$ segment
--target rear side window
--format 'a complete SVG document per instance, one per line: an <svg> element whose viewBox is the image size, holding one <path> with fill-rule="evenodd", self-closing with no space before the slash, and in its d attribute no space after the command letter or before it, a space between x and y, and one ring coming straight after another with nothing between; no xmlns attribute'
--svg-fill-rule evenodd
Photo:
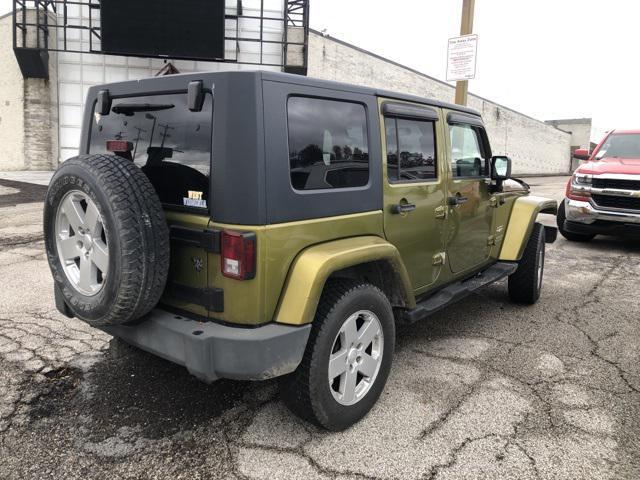
<svg viewBox="0 0 640 480"><path fill-rule="evenodd" d="M334 100L303 97L290 97L287 104L288 120L290 177L292 186L297 190L307 190L358 187L367 185L369 178L369 153L365 107L361 104Z"/></svg>
<svg viewBox="0 0 640 480"><path fill-rule="evenodd" d="M452 153L452 171L453 177L480 177L487 176L489 171L488 166L488 159L484 158L482 147L482 142L478 128L473 127L469 125L457 125L450 125L450 134Z"/></svg>
<svg viewBox="0 0 640 480"><path fill-rule="evenodd" d="M433 180L437 178L437 171L435 137L435 123L431 121L415 120L387 117L385 123L387 150L387 166L388 178L390 183Z"/></svg>
<svg viewBox="0 0 640 480"><path fill-rule="evenodd" d="M202 112L192 112L187 108L187 94L169 94L163 95L113 99L111 114L104 116L94 113L93 124L91 130L90 153L107 153L107 140L122 140L130 142L131 156L133 160L149 178L163 204L186 207L207 208L210 195L209 189L210 181L212 134L212 94L206 94Z"/></svg>

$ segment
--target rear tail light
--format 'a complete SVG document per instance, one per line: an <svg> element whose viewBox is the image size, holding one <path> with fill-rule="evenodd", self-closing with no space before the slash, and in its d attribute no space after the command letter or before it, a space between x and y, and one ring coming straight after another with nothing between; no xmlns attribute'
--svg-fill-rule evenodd
<svg viewBox="0 0 640 480"><path fill-rule="evenodd" d="M576 173L571 178L567 184L566 193L567 198L580 201L589 201L591 195L592 175L589 175Z"/></svg>
<svg viewBox="0 0 640 480"><path fill-rule="evenodd" d="M221 268L222 274L226 277L242 280L247 280L255 277L256 261L256 234L248 232L240 232L224 230L221 235Z"/></svg>

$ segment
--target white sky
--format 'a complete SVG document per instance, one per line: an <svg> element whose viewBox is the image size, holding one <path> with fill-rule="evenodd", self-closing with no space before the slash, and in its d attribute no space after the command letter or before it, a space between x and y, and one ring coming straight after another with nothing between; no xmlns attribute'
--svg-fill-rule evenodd
<svg viewBox="0 0 640 480"><path fill-rule="evenodd" d="M470 82L470 91L541 120L562 118L593 117L598 132L612 128L640 128L640 64L638 28L640 23L640 1L633 0L476 0L474 32L480 36L476 79ZM447 38L458 35L462 0L311 0L311 26L318 30L327 29L328 34L440 79L445 78ZM10 10L11 0L0 0L0 15Z"/></svg>

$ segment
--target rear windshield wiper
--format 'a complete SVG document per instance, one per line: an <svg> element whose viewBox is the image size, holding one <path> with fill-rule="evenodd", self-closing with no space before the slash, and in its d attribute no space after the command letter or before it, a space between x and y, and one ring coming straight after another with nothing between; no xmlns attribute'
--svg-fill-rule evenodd
<svg viewBox="0 0 640 480"><path fill-rule="evenodd" d="M174 104L153 104L145 103L143 104L120 104L113 107L112 111L117 114L122 114L126 116L133 116L137 112L148 112L155 111L166 110L174 108Z"/></svg>

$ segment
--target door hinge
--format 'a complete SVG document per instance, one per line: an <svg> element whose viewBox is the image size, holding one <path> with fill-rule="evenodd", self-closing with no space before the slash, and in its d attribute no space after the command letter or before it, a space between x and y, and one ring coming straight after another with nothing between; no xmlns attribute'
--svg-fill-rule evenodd
<svg viewBox="0 0 640 480"><path fill-rule="evenodd" d="M441 252L433 256L433 265L437 266L444 265L446 257L446 253L445 252Z"/></svg>
<svg viewBox="0 0 640 480"><path fill-rule="evenodd" d="M496 240L494 235L490 235L487 240L487 245L490 246L496 245Z"/></svg>
<svg viewBox="0 0 640 480"><path fill-rule="evenodd" d="M438 219L446 219L447 217L447 210L445 206L440 206L435 209L435 218Z"/></svg>

